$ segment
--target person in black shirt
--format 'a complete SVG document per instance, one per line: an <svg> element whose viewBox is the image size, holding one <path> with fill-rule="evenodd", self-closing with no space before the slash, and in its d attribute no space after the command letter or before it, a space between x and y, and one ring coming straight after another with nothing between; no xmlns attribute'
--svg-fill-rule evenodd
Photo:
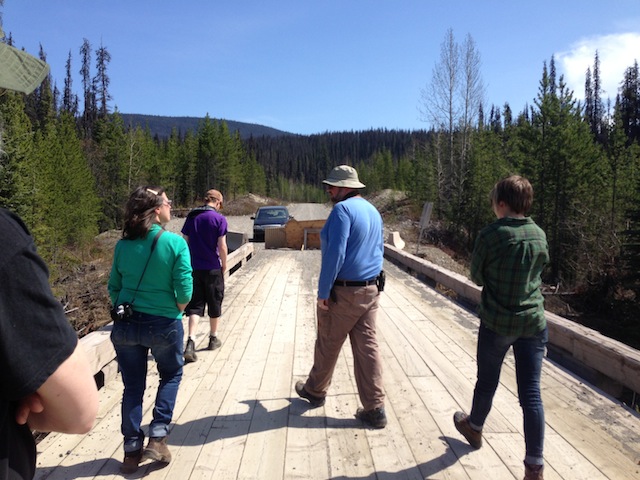
<svg viewBox="0 0 640 480"><path fill-rule="evenodd" d="M88 432L92 428L98 409L98 397L97 388L85 354L78 342L77 336L66 318L61 304L56 300L49 286L47 267L37 253L32 239L20 218L4 209L0 209L0 304L0 480L32 479L35 473L36 450L32 430L44 432L53 431L79 434Z"/></svg>

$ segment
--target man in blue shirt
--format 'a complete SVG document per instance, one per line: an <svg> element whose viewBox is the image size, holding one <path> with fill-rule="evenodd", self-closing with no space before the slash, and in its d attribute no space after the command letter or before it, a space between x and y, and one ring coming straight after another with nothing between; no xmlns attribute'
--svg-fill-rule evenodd
<svg viewBox="0 0 640 480"><path fill-rule="evenodd" d="M295 388L298 395L308 400L313 407L323 406L342 345L348 336L351 342L354 359L354 372L362 407L357 410L356 417L373 428L385 428L387 421L384 409L384 395L381 364L376 334L376 320L383 277L382 270L384 248L382 219L376 208L360 195L360 190L366 186L359 181L357 172L353 167L342 165L334 168L324 182L326 189L335 205L320 234L322 259L317 302L318 331L315 345L314 364L306 381L297 381Z"/></svg>

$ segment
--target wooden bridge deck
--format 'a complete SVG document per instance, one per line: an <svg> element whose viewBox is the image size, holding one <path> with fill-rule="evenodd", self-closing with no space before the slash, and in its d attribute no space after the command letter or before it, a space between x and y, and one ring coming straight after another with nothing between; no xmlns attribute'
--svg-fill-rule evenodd
<svg viewBox="0 0 640 480"><path fill-rule="evenodd" d="M389 263L384 266L389 275L378 324L384 367L388 426L382 430L367 429L352 416L359 405L352 369L353 362L348 342L344 347L325 406L314 410L296 396L293 385L309 373L315 336L315 298L320 257L318 250L304 251L262 250L228 279L220 336L224 344L218 351L198 351L198 362L186 366L176 405L173 429L169 441L174 460L164 468L148 462L129 478L172 479L488 479L522 479L524 450L521 412L517 399L513 359L509 356L503 368L501 383L485 428L485 446L473 451L456 431L451 420L455 409L469 410L475 378L475 336L479 322L475 316ZM545 479L640 479L640 417L546 359L542 379L546 416ZM95 428L87 435L51 434L39 444L37 479L120 478L119 467L122 457L122 440L119 430L122 387L120 376L101 389L101 407ZM144 428L148 427L158 376L151 362L145 403ZM208 321L204 320L197 339L198 348L205 348Z"/></svg>

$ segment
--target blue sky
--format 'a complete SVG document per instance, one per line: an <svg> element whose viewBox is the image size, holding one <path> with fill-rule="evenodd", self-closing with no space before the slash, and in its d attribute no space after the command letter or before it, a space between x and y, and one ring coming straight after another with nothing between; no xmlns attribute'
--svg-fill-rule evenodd
<svg viewBox="0 0 640 480"><path fill-rule="evenodd" d="M16 46L36 55L42 44L59 90L63 88L66 59L71 51L75 93L81 94L79 49L85 37L95 49L104 44L112 56L108 69L112 99L110 106L124 113L221 118L261 124L285 131L302 134L382 128L414 130L429 127L420 117L421 90L430 83L446 32L450 27L459 43L471 34L482 59L482 76L486 86L486 108L508 102L517 113L536 96L544 62L555 56L558 73L563 74L578 98L583 98L585 72L598 49L605 97L614 98L624 70L640 57L640 0L593 1L589 0L543 0L523 2L454 0L435 2L424 0L331 0L311 2L297 0L220 2L209 0L62 0L5 0L2 10L3 30L12 34Z"/></svg>

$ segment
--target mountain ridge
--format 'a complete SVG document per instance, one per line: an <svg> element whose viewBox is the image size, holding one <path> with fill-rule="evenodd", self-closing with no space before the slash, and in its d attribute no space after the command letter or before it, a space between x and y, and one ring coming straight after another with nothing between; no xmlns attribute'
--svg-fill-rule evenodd
<svg viewBox="0 0 640 480"><path fill-rule="evenodd" d="M196 133L200 124L205 120L205 117L199 117L181 116L177 117L139 114L132 114L120 113L126 126L129 127L139 127L143 129L148 128L153 136L157 136L160 138L169 138L174 128L180 135L184 135L188 131ZM243 140L252 137L260 137L264 136L268 137L291 136L295 134L262 125L216 118L209 118L213 122L225 122L230 132L234 134L237 130Z"/></svg>

